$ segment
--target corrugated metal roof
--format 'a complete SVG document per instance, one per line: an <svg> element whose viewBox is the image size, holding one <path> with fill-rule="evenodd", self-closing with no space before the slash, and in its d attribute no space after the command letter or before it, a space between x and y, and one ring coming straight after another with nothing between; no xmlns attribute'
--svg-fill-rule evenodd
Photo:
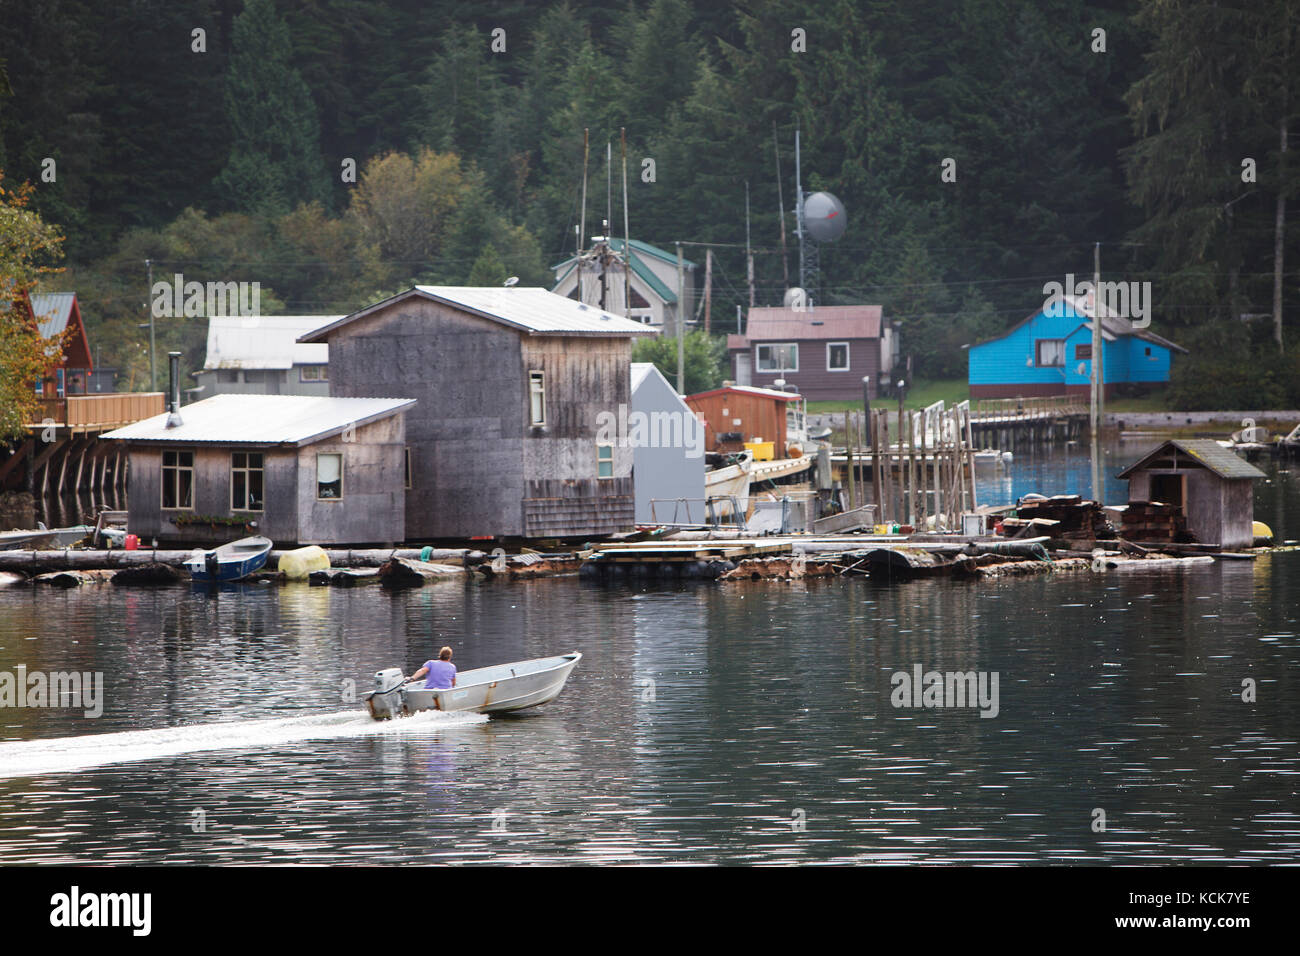
<svg viewBox="0 0 1300 956"><path fill-rule="evenodd" d="M801 311L787 308L755 307L750 309L744 336L729 336L728 347L744 347L747 341L791 340L802 339L835 340L859 338L879 338L881 333L882 307L877 305L852 305L848 306L823 306Z"/></svg>
<svg viewBox="0 0 1300 956"><path fill-rule="evenodd" d="M1262 478L1267 477L1262 471L1213 439L1172 439L1163 443L1142 457L1138 462L1118 474L1118 478L1124 479L1142 468L1146 463L1160 454L1171 445L1200 462L1220 477L1232 479L1243 478Z"/></svg>
<svg viewBox="0 0 1300 956"><path fill-rule="evenodd" d="M416 286L411 290L390 298L301 337L299 341L325 341L331 331L412 295L419 295L532 334L543 335L569 335L621 337L656 334L654 330L641 323L625 319L538 287L480 287Z"/></svg>
<svg viewBox="0 0 1300 956"><path fill-rule="evenodd" d="M68 324L76 296L75 292L62 292L58 293L34 293L29 296L33 313L36 318L41 338L50 338L64 331Z"/></svg>
<svg viewBox="0 0 1300 956"><path fill-rule="evenodd" d="M796 392L784 391L753 386L732 385L686 396L687 401L712 396L726 392L749 394L788 401L799 399L803 396Z"/></svg>
<svg viewBox="0 0 1300 956"><path fill-rule="evenodd" d="M215 316L209 318L205 370L224 369L288 369L296 365L322 365L328 363L328 344L301 344L296 341L300 336L341 319L342 315L318 316Z"/></svg>
<svg viewBox="0 0 1300 956"><path fill-rule="evenodd" d="M675 254L653 245L639 240L630 240L629 244L633 252L633 259L639 253L643 253L675 266L677 261ZM607 241L615 251L621 251L623 247L623 239L615 237L609 237ZM573 263L577 257L570 257L550 267L553 271ZM683 258L684 269L692 270L696 268L696 262Z"/></svg>
<svg viewBox="0 0 1300 956"><path fill-rule="evenodd" d="M307 444L342 432L350 425L359 425L391 415L415 404L415 399L325 397L240 394L222 394L180 408L183 425L167 429L167 413L157 415L105 434L100 437L125 441L238 444Z"/></svg>

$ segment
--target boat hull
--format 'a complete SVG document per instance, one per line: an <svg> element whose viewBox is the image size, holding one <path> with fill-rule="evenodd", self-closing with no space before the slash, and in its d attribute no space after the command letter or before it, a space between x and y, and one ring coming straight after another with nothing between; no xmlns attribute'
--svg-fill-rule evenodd
<svg viewBox="0 0 1300 956"><path fill-rule="evenodd" d="M366 702L371 716L378 720L430 710L453 712L503 713L541 705L554 699L562 691L570 673L583 655L576 653L466 671L458 676L458 686L447 689L426 689L403 686L370 695Z"/></svg>
<svg viewBox="0 0 1300 956"><path fill-rule="evenodd" d="M240 540L213 550L198 553L184 563L191 576L192 581L198 583L220 583L237 581L262 569L268 558L272 543L269 539L254 537Z"/></svg>

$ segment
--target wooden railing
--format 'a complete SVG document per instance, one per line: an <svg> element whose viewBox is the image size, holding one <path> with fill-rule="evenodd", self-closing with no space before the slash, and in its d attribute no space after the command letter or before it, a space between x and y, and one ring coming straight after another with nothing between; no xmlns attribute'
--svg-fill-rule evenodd
<svg viewBox="0 0 1300 956"><path fill-rule="evenodd" d="M972 401L972 422L1041 420L1086 413L1087 406L1072 396L1052 396L998 399L981 399Z"/></svg>
<svg viewBox="0 0 1300 956"><path fill-rule="evenodd" d="M93 430L120 426L161 414L165 409L165 395L159 392L130 392L126 393L96 393L80 395L70 395L64 398L43 398L38 400L40 407L37 421L29 426L35 428L51 420L55 425L75 430Z"/></svg>

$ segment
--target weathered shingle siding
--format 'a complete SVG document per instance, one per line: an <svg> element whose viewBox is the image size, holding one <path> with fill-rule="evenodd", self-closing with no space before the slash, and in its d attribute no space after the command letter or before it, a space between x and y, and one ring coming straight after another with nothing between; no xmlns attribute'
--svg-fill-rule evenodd
<svg viewBox="0 0 1300 956"><path fill-rule="evenodd" d="M297 454L297 499L300 511L298 539L300 543L327 545L350 543L396 544L405 537L405 504L403 488L403 447L406 439L402 415L396 415L356 429L345 442L343 435L302 447ZM317 471L317 454L338 453L343 455L343 497L335 500L318 500Z"/></svg>
<svg viewBox="0 0 1300 956"><path fill-rule="evenodd" d="M626 339L567 337L525 337L520 341L525 382L529 371L538 370L545 372L547 408L545 429L528 428L523 444L523 469L526 480L521 516L527 536L562 536L605 533L630 529L635 522L632 477L633 449L613 444L613 478L599 480L596 437L601 411L617 412L619 405L630 406L630 342ZM526 422L528 411L526 395L520 418Z"/></svg>
<svg viewBox="0 0 1300 956"><path fill-rule="evenodd" d="M174 524L172 519L180 515L219 516L245 515L258 523L258 532L281 544L293 544L297 539L297 502L295 496L295 456L292 450L229 446L178 445L175 451L194 452L193 509L163 511L161 504L162 458L164 449L153 446L135 446L130 449L128 528L145 542L156 536L162 544L195 540L195 531ZM265 511L261 512L234 512L231 508L231 454L236 451L249 451L263 454ZM237 528L231 537L239 536Z"/></svg>
<svg viewBox="0 0 1300 956"><path fill-rule="evenodd" d="M411 450L413 487L406 495L406 541L493 535L511 537L595 534L632 527L631 449L615 449L615 480L596 481L596 413L630 401L629 366L631 344L627 338L528 335L494 322L424 298L410 297L344 326L329 337L331 390L337 396L411 397L419 400L406 419L406 441ZM530 428L529 370L545 372L546 427Z"/></svg>

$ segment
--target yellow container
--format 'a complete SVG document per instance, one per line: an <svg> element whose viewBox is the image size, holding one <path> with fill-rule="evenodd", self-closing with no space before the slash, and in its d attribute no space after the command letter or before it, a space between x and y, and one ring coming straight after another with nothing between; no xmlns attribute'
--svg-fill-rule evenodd
<svg viewBox="0 0 1300 956"><path fill-rule="evenodd" d="M885 535L890 534L890 526L885 524L876 524L874 527L874 533L877 535Z"/></svg>
<svg viewBox="0 0 1300 956"><path fill-rule="evenodd" d="M775 442L771 441L763 442L748 442L744 443L744 447L752 453L753 460L758 461L769 461L774 459L774 450Z"/></svg>
<svg viewBox="0 0 1300 956"><path fill-rule="evenodd" d="M324 550L317 546L309 546L285 552L279 559L278 569L290 581L306 581L312 571L328 569L331 565L328 556Z"/></svg>

